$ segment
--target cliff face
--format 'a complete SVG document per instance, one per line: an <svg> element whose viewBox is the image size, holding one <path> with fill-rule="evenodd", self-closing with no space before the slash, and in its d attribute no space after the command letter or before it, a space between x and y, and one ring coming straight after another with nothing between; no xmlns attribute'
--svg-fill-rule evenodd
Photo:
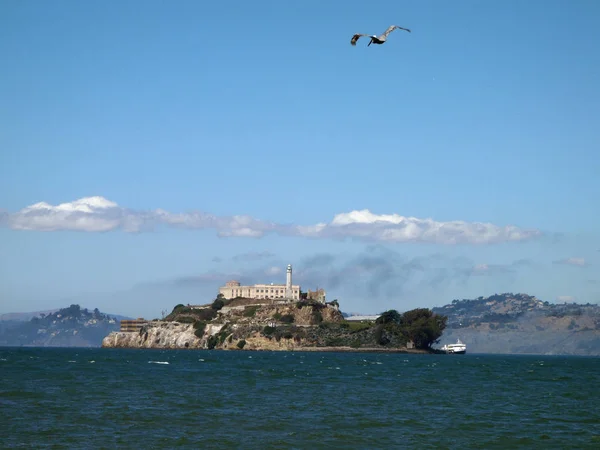
<svg viewBox="0 0 600 450"><path fill-rule="evenodd" d="M207 326L202 338L198 338L195 334L195 330L192 324L187 324L175 322L154 321L156 322L150 322L144 326L137 332L123 332L119 331L111 333L102 340L102 347L107 348L146 348L169 349L200 348L206 348L207 341L208 337L220 331L223 325L217 324Z"/></svg>
<svg viewBox="0 0 600 450"><path fill-rule="evenodd" d="M104 338L101 347L108 348L205 349L286 350L331 347L346 347L350 342L356 346L359 340L358 335L351 335L353 331L348 324L343 324L344 319L337 306L306 302L259 304L246 301L237 301L216 309L209 305L198 307L186 307L179 304L165 320L149 322L136 332L113 332ZM370 341L366 339L364 345L369 346ZM344 335L346 339L340 339L340 335Z"/></svg>
<svg viewBox="0 0 600 450"><path fill-rule="evenodd" d="M267 338L254 326L227 326L223 324L211 324L207 325L201 337L197 337L193 325L174 322L154 321L141 328L139 332L113 332L104 338L102 348L144 348L167 349L205 349L210 347L220 349L239 349L238 342L245 341L244 350L289 350L301 348L310 344L304 339L298 339L282 337L279 339ZM209 342L212 337L214 346Z"/></svg>

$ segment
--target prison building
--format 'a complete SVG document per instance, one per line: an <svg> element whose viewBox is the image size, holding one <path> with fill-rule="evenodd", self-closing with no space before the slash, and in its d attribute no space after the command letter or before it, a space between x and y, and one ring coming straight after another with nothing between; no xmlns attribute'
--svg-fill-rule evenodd
<svg viewBox="0 0 600 450"><path fill-rule="evenodd" d="M232 299L238 297L261 299L275 299L300 300L300 285L292 285L292 265L287 265L286 284L258 284L243 286L236 280L229 281L223 286L219 288L219 294L222 294L225 299Z"/></svg>

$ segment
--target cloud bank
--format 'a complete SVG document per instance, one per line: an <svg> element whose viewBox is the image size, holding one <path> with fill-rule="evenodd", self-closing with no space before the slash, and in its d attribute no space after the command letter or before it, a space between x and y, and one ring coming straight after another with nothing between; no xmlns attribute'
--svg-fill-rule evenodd
<svg viewBox="0 0 600 450"><path fill-rule="evenodd" d="M134 233L150 231L159 226L189 229L214 229L219 237L238 237L259 238L268 234L313 238L342 239L350 238L370 242L388 242L392 243L415 242L446 244L489 244L524 241L541 237L542 231L535 229L525 229L510 225L503 226L487 223L456 221L440 222L429 218L423 219L392 214L375 214L366 209L337 214L330 222L311 225L280 224L254 218L247 215L215 216L205 212L193 211L185 213L171 213L161 209L142 211L125 208L100 196L94 196L56 205L40 202L14 213L0 212L0 224L15 230L48 231L106 232L119 230Z"/></svg>
<svg viewBox="0 0 600 450"><path fill-rule="evenodd" d="M460 293L468 291L472 282L480 286L482 282L489 287L489 294L499 291L508 292L518 276L535 267L529 260L518 260L501 264L478 264L469 258L445 255L439 252L418 256L409 256L400 251L381 244L371 244L358 253L348 254L320 253L302 258L294 264L293 282L301 285L303 291L325 288L329 299L340 298L343 302L345 311L356 310L380 312L391 307L403 309L425 305L445 304ZM170 302L183 289L196 290L196 302L201 298L213 298L219 286L232 279L244 285L259 283L285 283L285 262L275 266L270 262L260 262L250 267L228 271L215 271L172 279L162 284L168 284L174 289ZM493 277L493 280L482 279L482 275ZM206 293L203 297L199 292Z"/></svg>
<svg viewBox="0 0 600 450"><path fill-rule="evenodd" d="M566 258L554 261L554 264L561 264L574 266L579 267L585 267L589 265L589 264L584 258L578 257L569 257L571 258Z"/></svg>

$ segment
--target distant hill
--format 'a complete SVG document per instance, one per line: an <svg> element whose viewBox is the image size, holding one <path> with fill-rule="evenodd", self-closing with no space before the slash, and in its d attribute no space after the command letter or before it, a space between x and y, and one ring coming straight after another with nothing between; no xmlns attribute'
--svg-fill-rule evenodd
<svg viewBox="0 0 600 450"><path fill-rule="evenodd" d="M100 312L97 308L91 311L86 308L82 309L79 305L72 305L68 307L48 312L5 314L0 322L0 346L29 346L52 347L100 347L104 337L111 332L119 330L121 319L127 319L123 316L113 316ZM28 314L34 315L28 321L20 320Z"/></svg>
<svg viewBox="0 0 600 450"><path fill-rule="evenodd" d="M0 322L18 322L29 321L34 317L38 317L56 312L59 309L48 310L31 312L22 312L8 313L0 314Z"/></svg>
<svg viewBox="0 0 600 450"><path fill-rule="evenodd" d="M432 308L433 313L448 316L447 326L439 344L452 343L459 338L466 343L468 353L562 354L583 355L600 355L600 306L595 304L578 304L574 303L554 304L542 301L533 296L522 294L503 293L475 299L454 300L448 305Z"/></svg>

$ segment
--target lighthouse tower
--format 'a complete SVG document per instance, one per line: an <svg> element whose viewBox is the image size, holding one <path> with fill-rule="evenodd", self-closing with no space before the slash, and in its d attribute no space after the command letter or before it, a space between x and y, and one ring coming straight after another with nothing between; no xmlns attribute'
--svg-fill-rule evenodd
<svg viewBox="0 0 600 450"><path fill-rule="evenodd" d="M293 299L292 282L292 268L291 264L288 264L287 268L286 279L286 284L285 295L286 299Z"/></svg>

